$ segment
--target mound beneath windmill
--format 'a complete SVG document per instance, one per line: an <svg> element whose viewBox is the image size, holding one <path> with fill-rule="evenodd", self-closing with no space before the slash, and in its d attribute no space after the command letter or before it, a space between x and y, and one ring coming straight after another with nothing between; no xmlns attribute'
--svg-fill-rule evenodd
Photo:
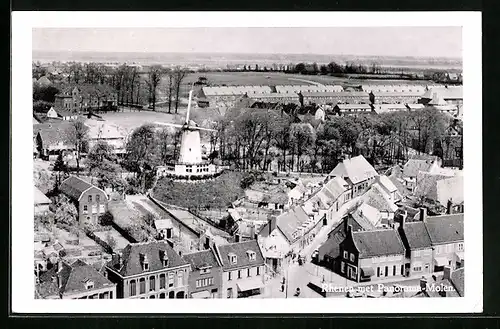
<svg viewBox="0 0 500 329"><path fill-rule="evenodd" d="M160 178L152 192L152 196L156 199L168 204L191 209L195 208L204 209L219 209L228 207L234 201L244 196L244 191L241 186L241 182L247 174L240 172L224 171L220 176L214 179L196 182L197 183L173 180L166 177Z"/></svg>

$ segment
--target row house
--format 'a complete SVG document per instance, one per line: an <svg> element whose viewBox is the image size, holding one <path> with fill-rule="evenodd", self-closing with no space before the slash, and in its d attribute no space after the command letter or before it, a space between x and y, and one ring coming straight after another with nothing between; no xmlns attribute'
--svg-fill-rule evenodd
<svg viewBox="0 0 500 329"><path fill-rule="evenodd" d="M61 261L57 262L54 267L40 275L36 282L35 289L35 298L42 299L113 299L117 298L116 285L93 267L80 260L77 260L71 264Z"/></svg>
<svg viewBox="0 0 500 329"><path fill-rule="evenodd" d="M413 104L418 103L419 99L422 97L423 93L421 92L372 92L369 94L370 102L373 104Z"/></svg>
<svg viewBox="0 0 500 329"><path fill-rule="evenodd" d="M180 257L168 243L163 241L152 241L154 242L134 243L130 244L123 250L122 254L116 254L113 258L106 266L107 275L110 280L117 284L117 298L152 299L175 299L173 298L181 299L188 298L189 277L191 266L189 262Z"/></svg>
<svg viewBox="0 0 500 329"><path fill-rule="evenodd" d="M443 87L436 87L430 88L420 97L419 103L428 104L435 96L437 93L437 97L441 98L447 103L451 105L463 105L463 87L461 86L451 87L447 86Z"/></svg>
<svg viewBox="0 0 500 329"><path fill-rule="evenodd" d="M371 114L375 113L373 110L373 106L369 104L364 103L354 104L343 104L338 103L334 107L332 111L334 115L355 115L353 116L360 115Z"/></svg>
<svg viewBox="0 0 500 329"><path fill-rule="evenodd" d="M351 193L351 198L357 197L365 192L375 181L378 174L371 164L361 155L349 159L345 159L340 163L330 172L329 177L342 177L349 185Z"/></svg>
<svg viewBox="0 0 500 329"><path fill-rule="evenodd" d="M369 94L365 92L351 91L343 91L341 92L305 92L301 93L303 97L305 104L310 104L314 103L319 105L322 104L334 104L338 103L357 104L366 104L370 103Z"/></svg>
<svg viewBox="0 0 500 329"><path fill-rule="evenodd" d="M200 298L204 299L213 298L222 298L222 279L223 277L222 268L218 260L213 246L209 246L209 249L199 251L186 254L182 256L191 266L191 270L188 281L189 283L189 298Z"/></svg>
<svg viewBox="0 0 500 329"><path fill-rule="evenodd" d="M403 243L396 230L388 229L365 231L354 231L350 225L345 239L340 245L340 253L342 258L340 271L342 275L348 279L358 282L373 281L389 278L400 278L404 276L405 260L405 249Z"/></svg>
<svg viewBox="0 0 500 329"><path fill-rule="evenodd" d="M59 190L71 200L76 206L78 213L78 217L80 224L87 223L92 223L95 225L98 221L99 216L105 213L108 207L108 196L103 190L95 186L76 176L70 176L61 183Z"/></svg>
<svg viewBox="0 0 500 329"><path fill-rule="evenodd" d="M223 293L222 298L243 298L261 295L264 293L264 282L265 262L264 257L256 240L239 242L217 246L216 249L222 268L222 281Z"/></svg>
<svg viewBox="0 0 500 329"><path fill-rule="evenodd" d="M449 267L455 269L463 267L464 261L464 239L463 214L458 214L435 216L427 216L427 212L425 208L420 208L420 221L410 222L406 222L407 215L405 214L398 230L407 249L407 257L410 261L407 270L408 275L420 275L435 272L442 271L444 267Z"/></svg>

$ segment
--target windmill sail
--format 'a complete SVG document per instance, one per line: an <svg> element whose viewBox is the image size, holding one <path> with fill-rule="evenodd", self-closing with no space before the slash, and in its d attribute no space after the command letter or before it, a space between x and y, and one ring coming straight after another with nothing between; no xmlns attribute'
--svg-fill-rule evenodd
<svg viewBox="0 0 500 329"><path fill-rule="evenodd" d="M183 128L183 126L178 124L169 123L161 122L153 122L158 125L169 126L177 128Z"/></svg>
<svg viewBox="0 0 500 329"><path fill-rule="evenodd" d="M185 124L188 125L189 125L189 120L191 104L193 91L194 90L190 90L189 94L188 105L186 115L186 119Z"/></svg>

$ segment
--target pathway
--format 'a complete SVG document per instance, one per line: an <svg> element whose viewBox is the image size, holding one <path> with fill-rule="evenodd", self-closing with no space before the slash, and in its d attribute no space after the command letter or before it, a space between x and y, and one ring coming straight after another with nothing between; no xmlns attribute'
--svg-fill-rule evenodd
<svg viewBox="0 0 500 329"><path fill-rule="evenodd" d="M324 86L323 84L313 81L309 80L294 78L288 78L288 80L300 81L308 83L314 85L320 86Z"/></svg>

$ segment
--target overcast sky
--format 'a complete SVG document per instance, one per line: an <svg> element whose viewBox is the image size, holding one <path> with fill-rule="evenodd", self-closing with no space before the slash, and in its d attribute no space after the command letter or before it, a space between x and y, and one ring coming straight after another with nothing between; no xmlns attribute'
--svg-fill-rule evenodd
<svg viewBox="0 0 500 329"><path fill-rule="evenodd" d="M97 29L83 28L43 28L33 29L33 50L58 51L142 52L194 52L257 53L311 54L374 56L462 57L462 36L461 27L333 27L331 28L133 28L101 28Z"/></svg>

